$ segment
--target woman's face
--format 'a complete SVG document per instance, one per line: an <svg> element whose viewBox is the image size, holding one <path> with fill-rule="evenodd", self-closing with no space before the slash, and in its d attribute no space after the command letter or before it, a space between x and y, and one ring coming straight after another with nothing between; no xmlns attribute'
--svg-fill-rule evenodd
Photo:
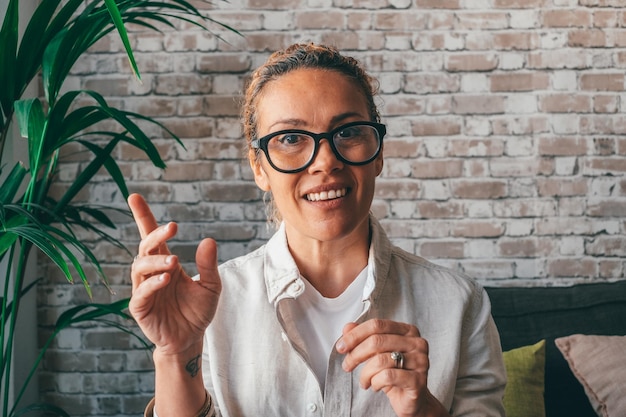
<svg viewBox="0 0 626 417"><path fill-rule="evenodd" d="M271 191L276 205L285 223L290 243L295 239L312 239L322 242L326 242L349 237L362 238L368 235L368 215L373 197L376 176L381 172L383 163L382 153L371 163L361 166L351 166L339 161L333 153L327 140L323 139L314 160L310 166L298 173L282 173L273 169L262 154L254 162L254 154L250 155L256 183L263 191ZM257 130L259 137L281 130L290 129L301 129L316 133L327 132L346 123L357 121L370 121L366 99L356 84L344 75L332 70L312 69L297 69L267 83L257 101Z"/></svg>

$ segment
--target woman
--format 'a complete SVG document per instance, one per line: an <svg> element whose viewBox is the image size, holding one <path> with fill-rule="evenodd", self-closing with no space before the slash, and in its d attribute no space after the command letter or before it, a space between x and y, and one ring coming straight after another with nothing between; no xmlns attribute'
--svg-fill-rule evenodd
<svg viewBox="0 0 626 417"><path fill-rule="evenodd" d="M447 416L501 416L504 375L499 339L485 293L474 281L392 246L378 222L369 214L376 179L383 167L382 142L385 131L374 103L373 81L355 60L341 55L338 51L320 44L295 45L275 54L253 74L244 102L244 130L249 144L249 158L256 184L272 196L281 227L266 245L251 253L217 266L215 241L206 238L199 244L196 259L199 275L192 280L182 269L176 256L169 253L165 242L176 234L176 223L158 226L145 201L136 194L128 199L142 238L132 270L133 294L129 308L146 336L155 344L155 411L159 417L220 415L227 416Z"/></svg>

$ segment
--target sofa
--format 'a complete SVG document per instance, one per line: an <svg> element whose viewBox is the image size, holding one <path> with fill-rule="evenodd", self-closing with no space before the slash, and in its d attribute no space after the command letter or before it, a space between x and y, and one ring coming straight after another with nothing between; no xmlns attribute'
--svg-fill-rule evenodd
<svg viewBox="0 0 626 417"><path fill-rule="evenodd" d="M492 314L500 334L502 348L505 353L545 341L543 370L543 398L523 399L527 403L536 407L542 400L546 417L592 417L597 416L626 417L625 399L626 395L626 337L603 337L605 336L626 336L626 279L614 282L581 284L567 287L486 287L492 304ZM570 344L583 339L596 345L606 340L612 342L617 354L609 355L603 346L597 346L597 355L578 350L580 357L575 357L577 346ZM589 373L597 373L593 377L599 380L608 374L601 365L616 370L619 381L614 379L605 387L589 386ZM607 393L598 393L602 389L612 389L612 399L597 398ZM617 399L621 404L606 404ZM592 339L586 335L603 336ZM526 417L541 417L535 414ZM516 410L515 414L525 414Z"/></svg>

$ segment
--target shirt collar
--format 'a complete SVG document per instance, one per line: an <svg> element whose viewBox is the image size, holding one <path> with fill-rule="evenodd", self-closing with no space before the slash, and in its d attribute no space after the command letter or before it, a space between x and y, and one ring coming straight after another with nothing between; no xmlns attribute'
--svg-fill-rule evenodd
<svg viewBox="0 0 626 417"><path fill-rule="evenodd" d="M280 299L287 297L297 297L304 289L304 284L301 279L298 268L288 248L285 226L283 221L277 231L267 243L264 256L264 274L269 303L275 304ZM368 257L368 275L364 291L364 300L370 297L375 298L382 288L388 274L391 254L391 244L378 220L370 213L369 219L372 239Z"/></svg>

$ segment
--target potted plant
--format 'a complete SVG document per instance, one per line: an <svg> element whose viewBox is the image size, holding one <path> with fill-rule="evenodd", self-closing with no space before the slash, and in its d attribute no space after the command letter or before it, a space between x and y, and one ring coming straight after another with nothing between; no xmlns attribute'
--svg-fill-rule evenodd
<svg viewBox="0 0 626 417"><path fill-rule="evenodd" d="M33 404L22 406L19 401L54 335L74 323L89 320L101 320L124 331L130 331L114 320L115 315L128 318L124 311L129 299L106 305L93 303L72 308L64 313L58 320L52 336L41 349L23 386L11 394L12 356L16 348L14 339L16 323L22 298L34 288L35 282L26 279L26 268L30 252L36 248L59 267L69 282L80 279L91 298L91 293L86 266L91 267L106 285L107 279L100 266L98 258L76 235L79 228L95 233L112 244L124 248L123 244L106 231L115 227L108 209L75 202L75 198L97 173L107 172L125 198L129 195L125 180L112 154L117 145L125 143L142 151L156 167L164 168L165 164L151 140L141 129L141 123L156 125L180 143L177 136L156 120L110 106L100 92L83 90L63 92L62 87L73 65L88 48L109 33L117 31L125 48L133 73L140 78L125 25L134 25L156 31L163 25L173 26L172 20L181 20L208 30L207 23L215 21L203 15L191 4L183 0L46 0L39 3L19 37L19 0L9 0L0 32L0 152L2 158L12 129L12 122L17 121L21 135L27 142L27 158L23 161L9 161L2 159L0 189L0 259L3 263L4 289L0 303L0 364L2 415L11 417L38 410L59 415L68 414L51 404ZM54 198L51 190L63 150L67 146L80 147L94 155L91 162L80 172L71 186L58 198ZM27 87L40 79L42 90L33 97L26 97ZM101 121L118 126L115 130L100 129ZM235 29L216 22L230 31Z"/></svg>

